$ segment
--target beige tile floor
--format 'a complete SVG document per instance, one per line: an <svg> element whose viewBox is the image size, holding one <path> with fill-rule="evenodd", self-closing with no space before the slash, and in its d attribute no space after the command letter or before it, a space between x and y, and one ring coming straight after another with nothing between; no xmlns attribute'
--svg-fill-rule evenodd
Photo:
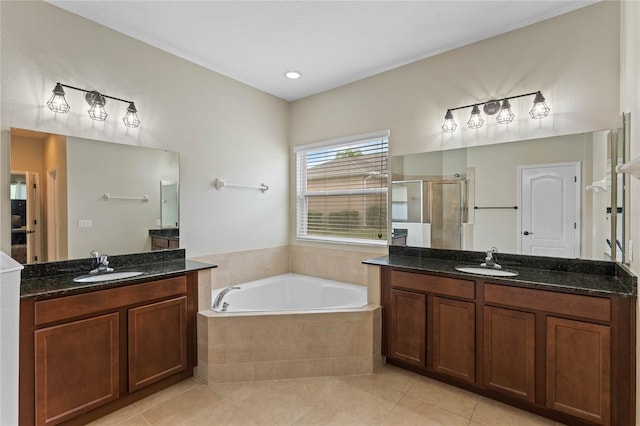
<svg viewBox="0 0 640 426"><path fill-rule="evenodd" d="M93 426L114 425L146 426L167 425L274 425L343 425L347 426L370 425L467 425L471 426L492 425L547 425L558 426L554 422L448 385L390 366L384 366L371 376L326 377L205 385L189 379L148 397L92 423Z"/></svg>

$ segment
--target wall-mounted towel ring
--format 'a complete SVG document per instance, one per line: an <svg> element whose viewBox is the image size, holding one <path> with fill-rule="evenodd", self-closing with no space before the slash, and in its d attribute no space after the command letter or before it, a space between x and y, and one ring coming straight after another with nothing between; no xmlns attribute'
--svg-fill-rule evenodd
<svg viewBox="0 0 640 426"><path fill-rule="evenodd" d="M226 187L244 188L249 189L258 189L263 193L269 190L269 186L263 183L259 186L243 185L226 183L223 179L215 178L214 185L217 190L221 190Z"/></svg>

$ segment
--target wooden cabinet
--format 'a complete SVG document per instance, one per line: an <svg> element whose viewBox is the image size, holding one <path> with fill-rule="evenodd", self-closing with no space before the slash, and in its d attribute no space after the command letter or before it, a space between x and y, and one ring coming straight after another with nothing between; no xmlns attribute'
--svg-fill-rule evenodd
<svg viewBox="0 0 640 426"><path fill-rule="evenodd" d="M390 352L390 356L400 359L412 364L424 367L426 360L425 356L426 346L426 296L422 294L393 289L391 292L391 322L390 343L389 348Z"/></svg>
<svg viewBox="0 0 640 426"><path fill-rule="evenodd" d="M154 252L155 250L174 249L179 248L179 240L176 238L171 238L152 236L151 239L151 248Z"/></svg>
<svg viewBox="0 0 640 426"><path fill-rule="evenodd" d="M501 308L490 306L484 306L483 360L484 373L483 385L488 388L497 391L531 402L535 402L535 317L533 313Z"/></svg>
<svg viewBox="0 0 640 426"><path fill-rule="evenodd" d="M547 407L593 422L606 425L610 424L611 384L611 330L609 326L553 317L547 317L547 358L546 373Z"/></svg>
<svg viewBox="0 0 640 426"><path fill-rule="evenodd" d="M192 375L196 360L196 341L195 318L197 302L197 272L192 272L185 275L131 285L42 300L27 299L21 302L20 335L20 425L52 425L64 422L86 423Z"/></svg>
<svg viewBox="0 0 640 426"><path fill-rule="evenodd" d="M383 350L388 362L551 418L565 424L631 425L635 423L635 298L600 295L594 296L523 287L493 282L491 278L463 279L386 267L382 269Z"/></svg>
<svg viewBox="0 0 640 426"><path fill-rule="evenodd" d="M129 392L133 392L187 368L187 336L186 311L187 305L186 296L130 309L128 313L128 332Z"/></svg>
<svg viewBox="0 0 640 426"><path fill-rule="evenodd" d="M115 400L119 397L118 379L119 375L119 320L118 313L114 313L40 329L35 332L35 368L36 416L37 424L56 424Z"/></svg>
<svg viewBox="0 0 640 426"><path fill-rule="evenodd" d="M384 322L389 329L384 335L389 337L385 346L387 357L423 369L436 372L465 382L474 383L476 374L475 363L475 303L462 299L473 299L475 294L473 281L463 280L397 271L391 271L392 286L388 289L388 320Z"/></svg>
<svg viewBox="0 0 640 426"><path fill-rule="evenodd" d="M475 306L473 302L462 301L439 297L433 297L433 370L471 383L475 383Z"/></svg>

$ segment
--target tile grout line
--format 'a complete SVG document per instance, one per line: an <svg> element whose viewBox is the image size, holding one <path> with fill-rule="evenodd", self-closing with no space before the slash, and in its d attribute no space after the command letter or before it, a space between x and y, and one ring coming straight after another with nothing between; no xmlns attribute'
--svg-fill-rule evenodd
<svg viewBox="0 0 640 426"><path fill-rule="evenodd" d="M469 426L473 420L472 420L478 405L479 401L479 399L476 400L476 405L475 403L474 408L469 418L467 425Z"/></svg>

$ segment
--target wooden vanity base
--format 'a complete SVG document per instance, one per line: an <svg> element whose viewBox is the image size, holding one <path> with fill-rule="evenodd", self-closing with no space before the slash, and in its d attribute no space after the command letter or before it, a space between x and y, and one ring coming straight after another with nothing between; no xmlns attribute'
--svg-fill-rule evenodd
<svg viewBox="0 0 640 426"><path fill-rule="evenodd" d="M462 279L435 273L422 273L391 267L382 267L383 339L382 347L388 363L419 373L566 424L635 425L635 298L604 294L588 295L511 285L482 277Z"/></svg>
<svg viewBox="0 0 640 426"><path fill-rule="evenodd" d="M93 291L41 300L32 297L20 301L20 368L19 425L85 424L187 378L192 376L196 360L196 347L197 271L181 275L113 288Z"/></svg>

